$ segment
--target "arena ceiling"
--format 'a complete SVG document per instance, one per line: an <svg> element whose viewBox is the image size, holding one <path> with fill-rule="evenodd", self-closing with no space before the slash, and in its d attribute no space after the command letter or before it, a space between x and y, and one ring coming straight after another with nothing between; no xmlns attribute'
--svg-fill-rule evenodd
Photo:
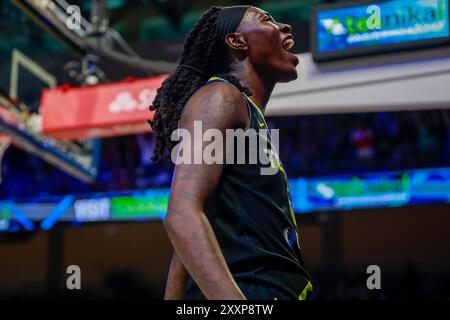
<svg viewBox="0 0 450 320"><path fill-rule="evenodd" d="M293 51L298 53L309 51L309 16L311 7L314 5L338 1L311 0L233 1L191 0L106 0L106 15L109 27L119 32L122 37L141 58L157 61L176 62L182 48L184 38L203 12L211 6L216 5L226 6L246 3L258 6L270 12L278 20L291 24L296 42ZM82 57L57 38L40 27L30 18L9 1L0 1L0 91L8 92L11 55L13 49L17 49L55 76L59 84L64 83L77 84L69 75L68 69L80 67ZM102 59L99 64L101 70L108 70L108 80L116 81L128 76L144 77L150 74L123 66L112 60ZM69 0L68 3L79 6L83 17L89 20L91 12L91 0ZM27 86L32 94L37 85L35 79L24 73L22 81L31 83L22 87L26 91L19 94L27 99ZM37 97L29 98L29 103L37 102Z"/></svg>

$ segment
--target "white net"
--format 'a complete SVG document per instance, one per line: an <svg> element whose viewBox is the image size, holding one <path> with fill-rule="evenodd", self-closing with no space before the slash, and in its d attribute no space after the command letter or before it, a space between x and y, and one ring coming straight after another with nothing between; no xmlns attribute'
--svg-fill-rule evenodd
<svg viewBox="0 0 450 320"><path fill-rule="evenodd" d="M2 172L1 167L2 169L2 163L3 157L11 142L11 138L7 136L0 134L0 183L2 183Z"/></svg>

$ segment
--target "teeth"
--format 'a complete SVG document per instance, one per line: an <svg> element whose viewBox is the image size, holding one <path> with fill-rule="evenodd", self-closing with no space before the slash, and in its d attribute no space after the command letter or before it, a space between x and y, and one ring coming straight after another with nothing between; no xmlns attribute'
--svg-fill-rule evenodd
<svg viewBox="0 0 450 320"><path fill-rule="evenodd" d="M290 39L286 40L283 44L283 48L287 51L289 50L293 47L295 43L292 39Z"/></svg>

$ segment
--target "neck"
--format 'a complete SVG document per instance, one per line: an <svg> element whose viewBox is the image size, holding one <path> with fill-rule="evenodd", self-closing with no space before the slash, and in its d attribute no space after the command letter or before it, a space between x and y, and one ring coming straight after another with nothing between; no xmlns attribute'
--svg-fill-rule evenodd
<svg viewBox="0 0 450 320"><path fill-rule="evenodd" d="M252 91L252 95L251 98L257 105L261 110L264 113L272 92L276 83L265 78L261 75L256 72L253 67L245 61L234 62L230 64L231 73L229 73L238 78L241 82L241 83Z"/></svg>

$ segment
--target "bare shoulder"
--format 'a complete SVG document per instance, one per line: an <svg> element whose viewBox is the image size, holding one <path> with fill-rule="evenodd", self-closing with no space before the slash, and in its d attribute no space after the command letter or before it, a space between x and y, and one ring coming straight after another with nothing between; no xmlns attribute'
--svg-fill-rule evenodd
<svg viewBox="0 0 450 320"><path fill-rule="evenodd" d="M185 125L189 122L197 120L202 121L207 125L214 126L219 128L230 128L245 127L248 121L248 114L245 100L242 93L235 86L225 83L211 83L200 88L191 98L184 108L182 113L180 122L181 126Z"/></svg>

